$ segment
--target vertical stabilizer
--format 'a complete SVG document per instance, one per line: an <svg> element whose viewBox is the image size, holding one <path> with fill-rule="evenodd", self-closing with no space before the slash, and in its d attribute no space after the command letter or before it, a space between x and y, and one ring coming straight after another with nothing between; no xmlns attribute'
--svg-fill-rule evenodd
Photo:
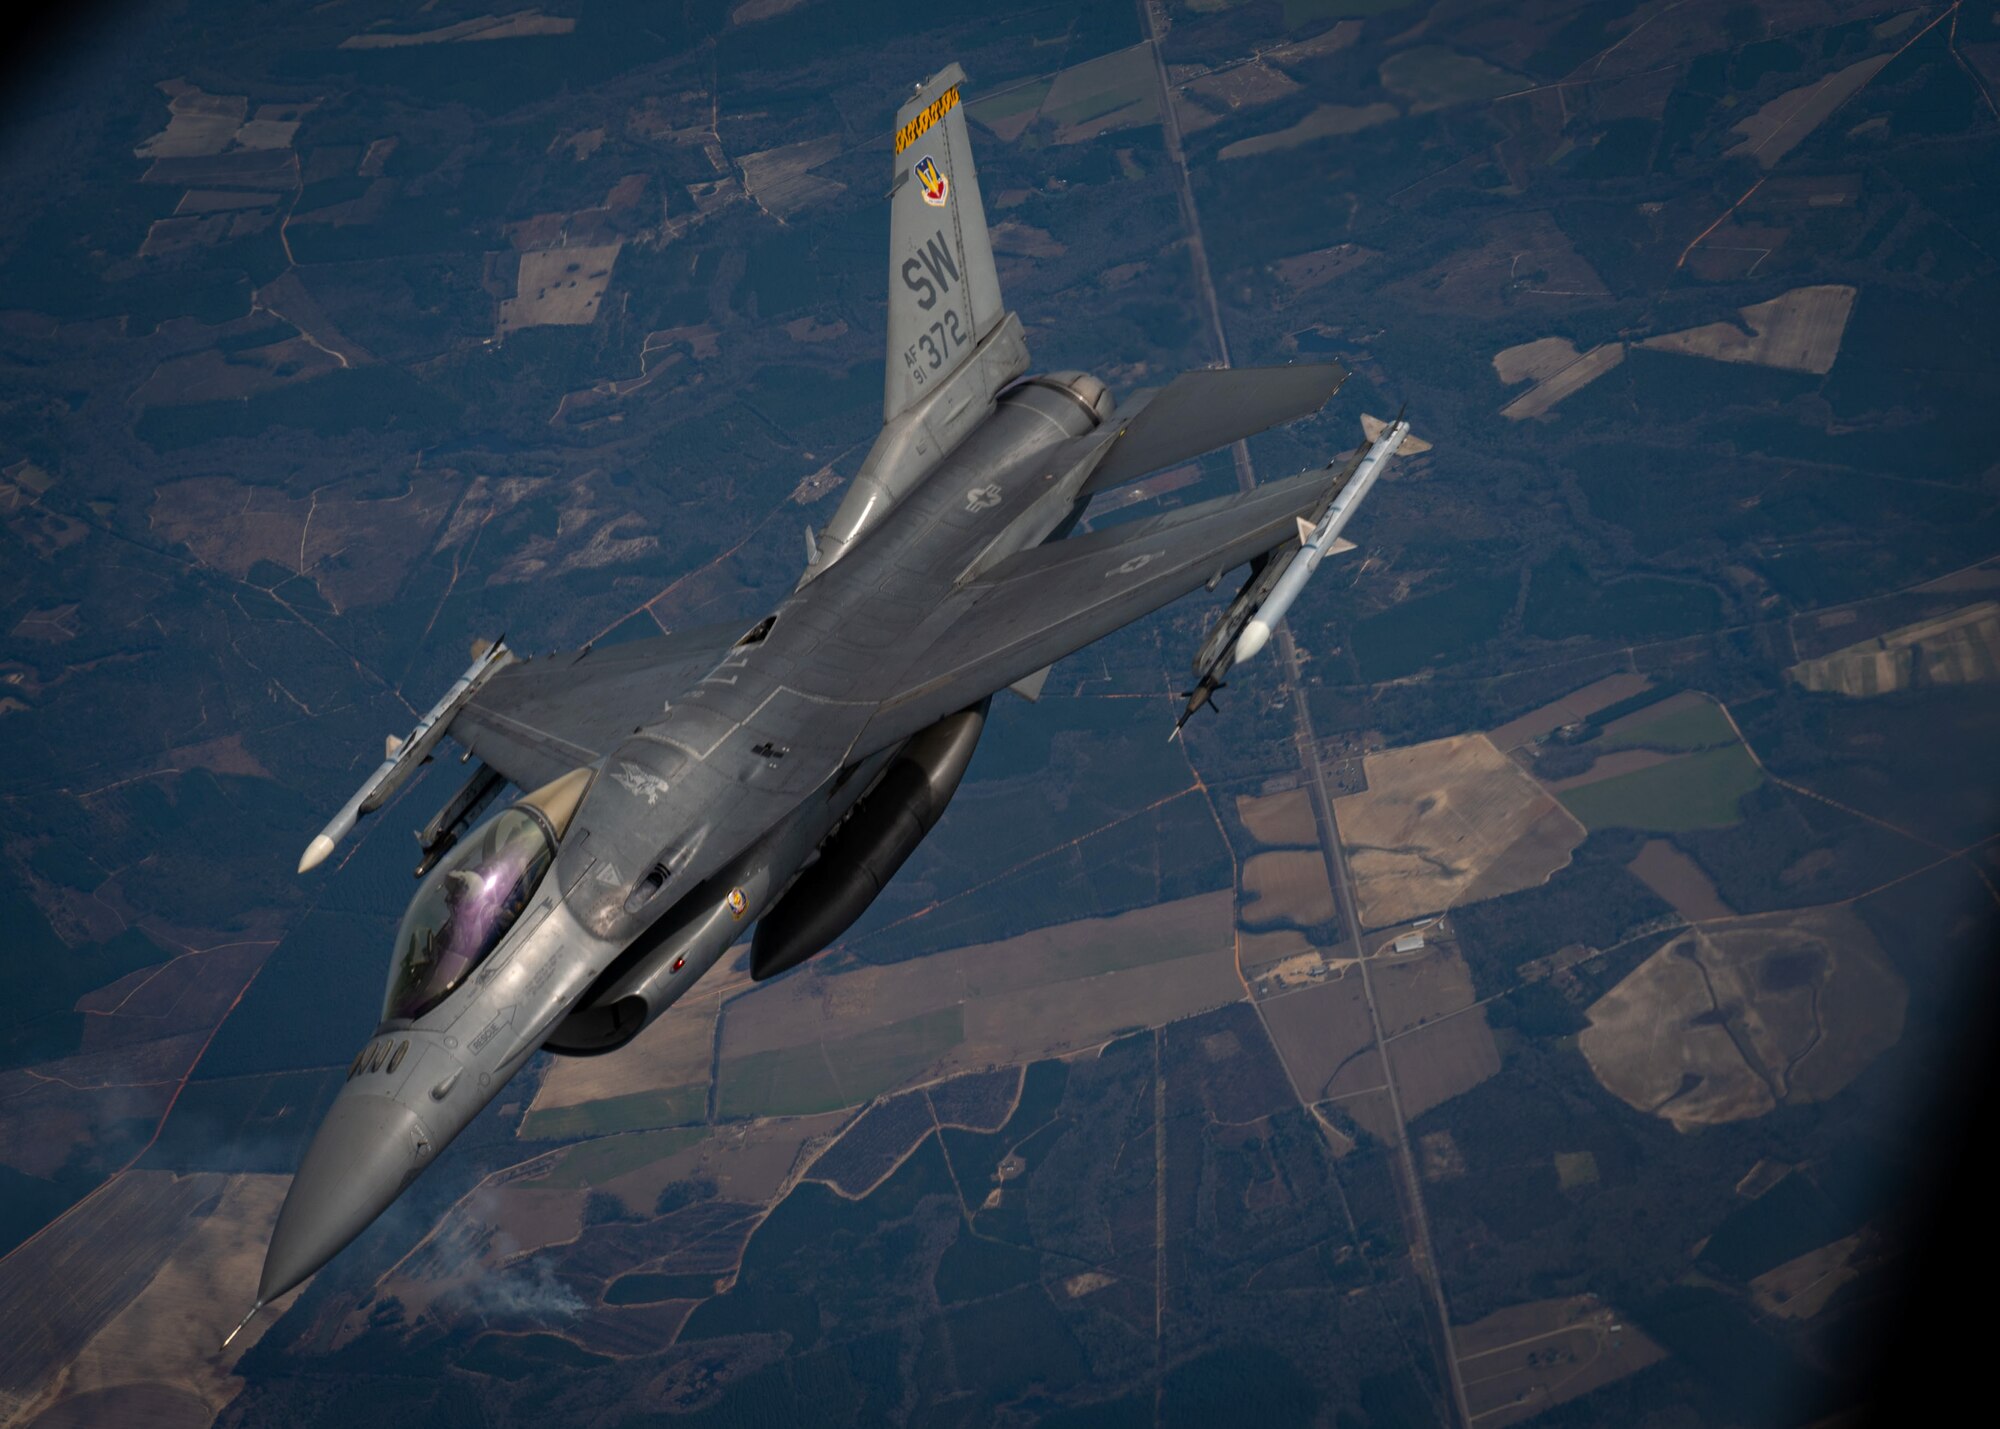
<svg viewBox="0 0 2000 1429"><path fill-rule="evenodd" d="M833 516L810 547L801 585L833 566L994 410L996 396L1027 369L1029 358L1019 319L1004 310L961 102L962 70L955 62L920 86L898 114L894 137L884 427Z"/></svg>
<svg viewBox="0 0 2000 1429"><path fill-rule="evenodd" d="M885 422L891 421L957 368L1003 319L1003 306L961 99L964 71L955 62L921 85L897 115L894 137Z"/></svg>

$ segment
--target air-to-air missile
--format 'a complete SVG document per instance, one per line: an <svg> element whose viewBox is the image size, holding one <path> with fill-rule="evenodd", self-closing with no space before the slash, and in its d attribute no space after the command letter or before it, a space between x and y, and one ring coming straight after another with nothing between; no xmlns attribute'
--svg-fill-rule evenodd
<svg viewBox="0 0 2000 1429"><path fill-rule="evenodd" d="M387 737L383 762L308 845L297 868L302 874L320 865L362 816L380 808L428 759L449 728L454 715L496 673L516 658L501 638L477 654L471 664L405 738Z"/></svg>
<svg viewBox="0 0 2000 1429"><path fill-rule="evenodd" d="M1229 670L1260 652L1326 554L1352 546L1340 543L1340 534L1393 455L1427 450L1429 444L1411 436L1409 424L1400 418L1385 427L1364 417L1364 430L1371 440L1368 447L1349 460L1346 470L1334 481L1329 497L1311 519L1298 518L1298 538L1253 567L1249 579L1208 632L1192 664L1197 682L1173 728L1177 736L1188 720L1222 688Z"/></svg>

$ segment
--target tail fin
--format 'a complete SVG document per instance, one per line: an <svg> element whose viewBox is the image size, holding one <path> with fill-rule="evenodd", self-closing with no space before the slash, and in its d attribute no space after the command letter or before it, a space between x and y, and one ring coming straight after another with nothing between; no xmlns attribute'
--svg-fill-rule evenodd
<svg viewBox="0 0 2000 1429"><path fill-rule="evenodd" d="M925 82L898 112L894 139L887 363L883 420L890 421L966 360L980 341L1003 320L1004 310L961 99L962 70L955 62Z"/></svg>

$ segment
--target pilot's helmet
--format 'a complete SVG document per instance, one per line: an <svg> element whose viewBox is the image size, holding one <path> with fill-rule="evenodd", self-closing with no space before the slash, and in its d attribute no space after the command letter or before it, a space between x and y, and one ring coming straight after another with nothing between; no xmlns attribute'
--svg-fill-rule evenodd
<svg viewBox="0 0 2000 1429"><path fill-rule="evenodd" d="M443 1001L505 937L554 860L556 840L544 816L534 808L519 803L497 814L488 824L445 857L420 886L401 922L383 1010L384 1022L416 1020Z"/></svg>

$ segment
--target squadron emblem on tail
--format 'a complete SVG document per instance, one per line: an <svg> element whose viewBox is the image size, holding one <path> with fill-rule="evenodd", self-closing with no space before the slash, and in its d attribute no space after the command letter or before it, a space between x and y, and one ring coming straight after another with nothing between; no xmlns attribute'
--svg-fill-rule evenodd
<svg viewBox="0 0 2000 1429"><path fill-rule="evenodd" d="M925 203L940 208L946 204L949 193L949 180L941 171L931 155L926 154L914 168L914 175L921 186L921 193Z"/></svg>

